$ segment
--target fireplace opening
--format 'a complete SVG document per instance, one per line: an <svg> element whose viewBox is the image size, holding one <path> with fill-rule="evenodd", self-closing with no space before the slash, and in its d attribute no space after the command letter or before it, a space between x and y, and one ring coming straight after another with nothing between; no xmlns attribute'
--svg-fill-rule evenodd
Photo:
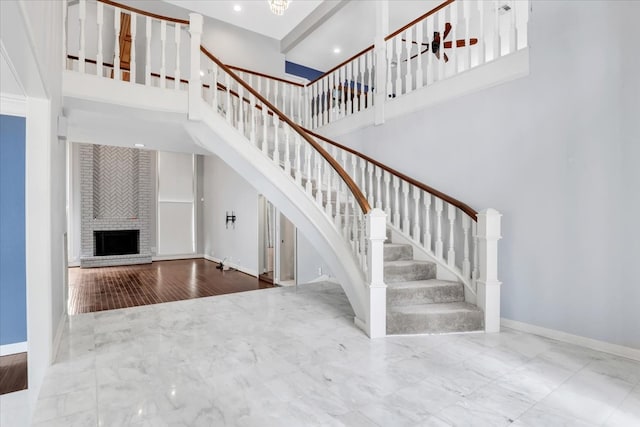
<svg viewBox="0 0 640 427"><path fill-rule="evenodd" d="M94 256L122 255L133 254L139 254L139 230L110 230L108 231L94 231L94 237L95 245Z"/></svg>

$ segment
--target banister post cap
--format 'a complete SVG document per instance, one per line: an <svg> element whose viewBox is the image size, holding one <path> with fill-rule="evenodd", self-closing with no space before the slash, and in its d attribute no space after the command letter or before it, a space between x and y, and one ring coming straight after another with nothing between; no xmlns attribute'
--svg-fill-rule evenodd
<svg viewBox="0 0 640 427"><path fill-rule="evenodd" d="M202 33L203 29L203 16L197 13L190 13L189 16L189 22L190 24L189 29L191 33Z"/></svg>
<svg viewBox="0 0 640 427"><path fill-rule="evenodd" d="M387 215L384 211L378 208L374 208L366 215L367 219L367 234L369 239L376 240L386 240L386 219Z"/></svg>
<svg viewBox="0 0 640 427"><path fill-rule="evenodd" d="M497 210L489 208L481 211L477 214L478 220L478 235L481 237L489 237L497 239L501 238L501 219L502 215Z"/></svg>

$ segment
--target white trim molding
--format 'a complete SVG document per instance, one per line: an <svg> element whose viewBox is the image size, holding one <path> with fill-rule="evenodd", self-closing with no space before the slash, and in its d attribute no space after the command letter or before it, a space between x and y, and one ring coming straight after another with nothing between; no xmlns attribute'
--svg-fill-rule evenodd
<svg viewBox="0 0 640 427"><path fill-rule="evenodd" d="M255 277L258 277L257 271L252 270L242 266L240 266L234 263L227 262L225 265L226 265L233 269L244 273ZM204 259L215 262L219 263L223 261L223 260L218 258L207 255L204 255Z"/></svg>
<svg viewBox="0 0 640 427"><path fill-rule="evenodd" d="M196 259L201 259L206 257L202 254L177 254L173 255L157 255L152 257L152 261L167 261L173 260Z"/></svg>
<svg viewBox="0 0 640 427"><path fill-rule="evenodd" d="M7 94L0 94L0 114L13 116L26 117L26 98L20 96Z"/></svg>
<svg viewBox="0 0 640 427"><path fill-rule="evenodd" d="M635 360L640 361L640 349L623 346L572 334L560 331L513 320L502 318L500 324L504 327L533 334L560 341L585 347L590 349L607 353Z"/></svg>
<svg viewBox="0 0 640 427"><path fill-rule="evenodd" d="M0 356L5 356L20 353L27 352L28 347L27 345L27 341L16 343L10 344L0 345Z"/></svg>

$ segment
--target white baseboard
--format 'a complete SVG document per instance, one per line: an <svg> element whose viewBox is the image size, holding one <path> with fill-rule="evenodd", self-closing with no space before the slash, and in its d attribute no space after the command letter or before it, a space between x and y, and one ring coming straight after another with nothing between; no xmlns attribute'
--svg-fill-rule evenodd
<svg viewBox="0 0 640 427"><path fill-rule="evenodd" d="M240 266L236 264L228 262L225 262L225 265L229 266L231 268L249 275L256 277L258 277L257 271L252 270L247 268L243 266ZM219 263L223 261L223 260L218 258L207 255L203 255L204 259L215 262Z"/></svg>
<svg viewBox="0 0 640 427"><path fill-rule="evenodd" d="M4 356L14 354L26 352L28 351L27 341L16 343L10 344L0 345L0 356Z"/></svg>
<svg viewBox="0 0 640 427"><path fill-rule="evenodd" d="M534 334L564 342L581 346L591 349L635 360L640 361L640 349L633 348L610 343L581 336L575 335L560 331L542 327L508 319L501 318L501 326L520 331Z"/></svg>
<svg viewBox="0 0 640 427"><path fill-rule="evenodd" d="M198 259L205 258L203 254L178 254L174 255L157 255L152 257L152 261L165 261L171 260L194 259Z"/></svg>

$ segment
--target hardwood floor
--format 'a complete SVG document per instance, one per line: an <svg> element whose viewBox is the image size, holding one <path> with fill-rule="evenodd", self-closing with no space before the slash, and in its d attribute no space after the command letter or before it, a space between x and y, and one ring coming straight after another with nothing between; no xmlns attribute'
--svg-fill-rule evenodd
<svg viewBox="0 0 640 427"><path fill-rule="evenodd" d="M3 356L0 356L0 395L27 389L27 352Z"/></svg>
<svg viewBox="0 0 640 427"><path fill-rule="evenodd" d="M189 299L273 287L273 286L247 274L232 270L226 271L216 270L216 263L202 259L153 262L153 264L83 269L77 268L69 268L69 300L68 309L69 315Z"/></svg>

